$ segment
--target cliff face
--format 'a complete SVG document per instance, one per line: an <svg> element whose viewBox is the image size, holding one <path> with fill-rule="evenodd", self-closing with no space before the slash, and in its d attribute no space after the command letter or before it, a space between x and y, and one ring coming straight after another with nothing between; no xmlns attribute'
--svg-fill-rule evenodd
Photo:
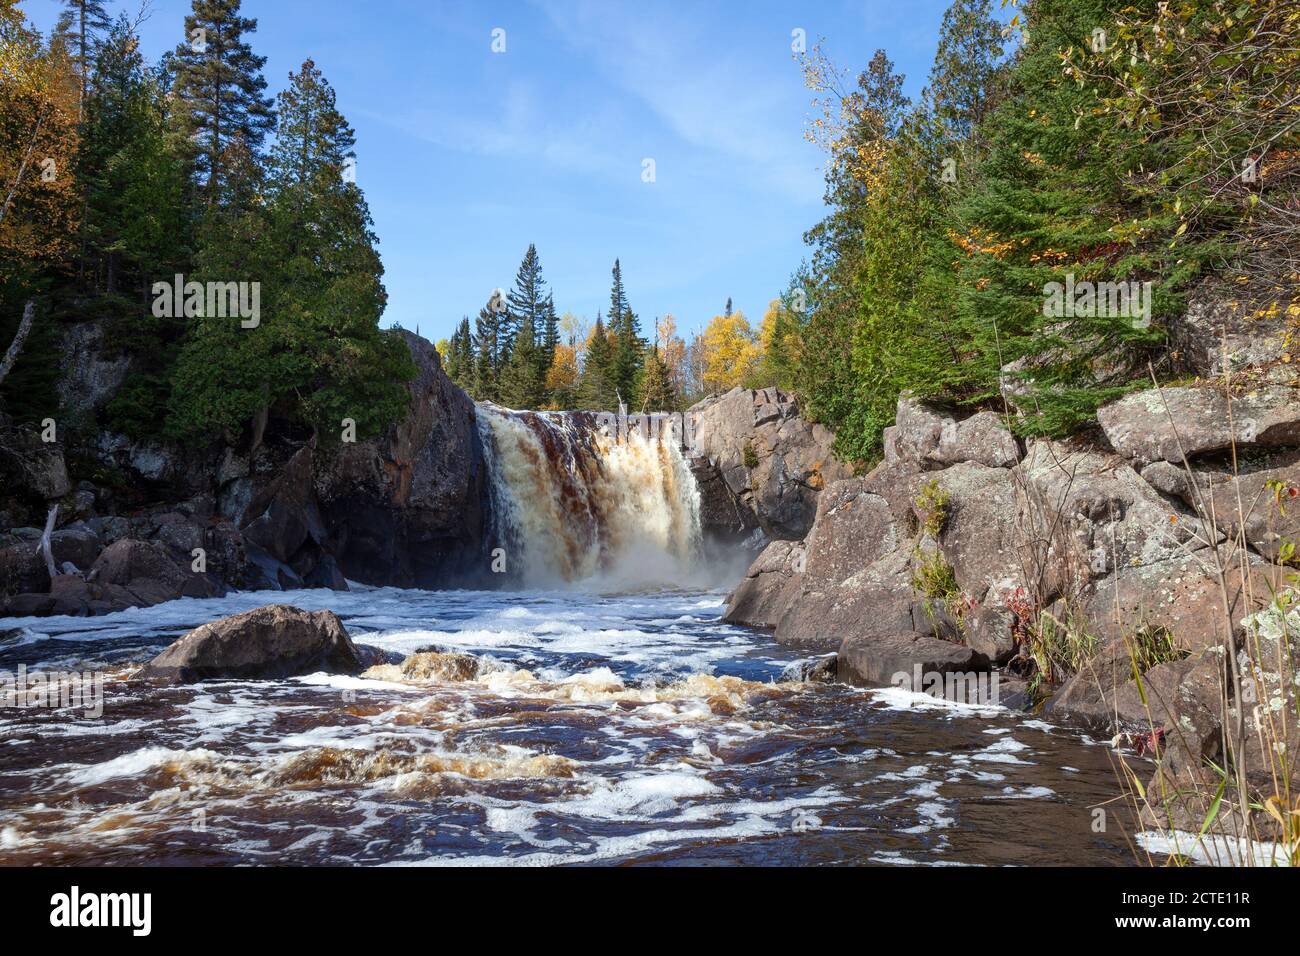
<svg viewBox="0 0 1300 956"><path fill-rule="evenodd" d="M70 483L62 446L0 422L0 461L10 493L7 512L0 513L0 614L95 614L187 595L210 596L228 589L347 588L346 578L368 584L430 587L466 583L481 568L487 478L471 400L445 376L433 344L402 331L419 371L410 385L411 403L407 416L380 438L325 448L303 436L272 430L256 451L224 446L195 449L137 445L118 435L100 433L92 446L97 468L117 481ZM51 539L54 575L38 548L42 529L12 519L24 515L33 520L58 504L58 521ZM65 373L70 393L82 394L86 371L104 365L93 355L80 354ZM110 398L113 383L98 375L94 405ZM73 329L72 345L92 349L96 341Z"/></svg>
<svg viewBox="0 0 1300 956"><path fill-rule="evenodd" d="M756 390L736 388L722 395L708 398L692 407L686 414L691 426L691 467L701 491L703 528L706 535L726 541L738 540L759 529L769 539L800 540L808 533L816 513L818 495L825 484L850 475L852 470L835 459L831 451L834 436L825 428L800 418L796 398L775 388Z"/></svg>
<svg viewBox="0 0 1300 956"><path fill-rule="evenodd" d="M1300 441L1300 388L1287 356L1257 348L1234 354L1232 387L1213 381L1133 393L1100 410L1098 431L1066 441L1014 438L991 411L964 418L904 397L885 436L885 459L867 475L827 483L806 537L768 543L730 599L726 621L772 628L778 642L838 653L838 679L861 684L894 683L898 675L998 672L1003 690L1024 691L1030 678L1051 719L1162 748L1160 771L1175 788L1203 782L1208 760L1223 765L1224 728L1243 713L1248 741L1264 718L1255 703L1267 699L1273 712L1296 709L1295 687L1275 663L1300 654L1300 619L1293 610L1295 544L1300 527ZM1267 775L1267 763L1256 744L1228 756L1256 776ZM1178 823L1199 829L1199 807ZM1222 353L1200 373L1222 372ZM1205 342L1196 354L1217 356Z"/></svg>

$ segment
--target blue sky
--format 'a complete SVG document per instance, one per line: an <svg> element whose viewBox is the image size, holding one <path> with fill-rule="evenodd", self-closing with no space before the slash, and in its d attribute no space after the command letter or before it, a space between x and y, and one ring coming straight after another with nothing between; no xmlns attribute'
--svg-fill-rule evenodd
<svg viewBox="0 0 1300 956"><path fill-rule="evenodd" d="M268 59L264 73L274 93L307 55L313 57L338 92L338 104L357 131L357 175L374 215L390 300L383 324L399 323L434 339L447 335L463 314L474 315L496 286L508 288L528 243L535 242L558 309L590 317L607 305L612 261L620 256L630 303L648 329L655 316L672 313L683 331L700 329L729 297L756 322L805 255L801 234L822 217L822 155L802 138L810 97L790 49L792 29L804 28L810 43L822 36L836 64L859 71L877 47L888 49L914 98L926 80L946 0L728 3L583 0L492 2L419 0L244 0L243 14L260 22L251 44ZM152 0L152 13L141 29L143 50L152 60L180 41L188 0ZM26 0L20 5L41 30L51 27L60 5L54 0ZM140 0L106 0L110 11L137 10ZM506 53L491 52L493 29L505 29ZM655 160L656 182L642 182L643 159Z"/></svg>

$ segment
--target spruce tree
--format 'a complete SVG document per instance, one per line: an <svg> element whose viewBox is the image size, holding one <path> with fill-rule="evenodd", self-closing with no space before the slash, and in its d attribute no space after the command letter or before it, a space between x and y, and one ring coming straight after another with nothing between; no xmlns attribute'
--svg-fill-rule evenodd
<svg viewBox="0 0 1300 956"><path fill-rule="evenodd" d="M79 118L84 117L85 101L89 91L92 68L99 54L103 39L110 29L110 19L102 0L63 0L64 9L55 26L55 35L62 41L77 65L77 71L80 83Z"/></svg>
<svg viewBox="0 0 1300 956"><path fill-rule="evenodd" d="M196 170L205 185L209 205L220 201L227 170L227 152L234 144L256 156L267 133L273 129L275 121L271 101L263 94L267 84L261 72L267 58L254 54L245 37L256 30L257 20L240 16L240 0L193 0L192 13L185 18L185 39L176 49L171 62L175 73L174 92L184 106L178 119L193 144Z"/></svg>
<svg viewBox="0 0 1300 956"><path fill-rule="evenodd" d="M536 332L544 328L546 316L546 289L539 258L535 246L531 242L518 268L514 285L506 297L506 323L503 327L503 353L507 356L513 353L514 339L526 325Z"/></svg>
<svg viewBox="0 0 1300 956"><path fill-rule="evenodd" d="M197 321L178 367L176 428L185 434L230 430L256 423L272 408L312 428L324 443L338 440L343 419L355 421L358 436L375 435L406 411L408 396L402 385L415 371L406 345L398 335L382 332L377 325L387 300L369 212L360 189L344 176L354 137L351 129L335 107L334 92L310 59L291 78L277 105L284 119L267 175L270 190L266 205L230 223L232 231L214 236L200 256L200 276L216 281L247 280L261 283L260 325L244 329L238 318L207 316Z"/></svg>
<svg viewBox="0 0 1300 956"><path fill-rule="evenodd" d="M641 378L641 392L638 405L642 412L653 412L674 411L678 406L679 400L672 383L668 367L660 354L656 343L645 350L644 369Z"/></svg>
<svg viewBox="0 0 1300 956"><path fill-rule="evenodd" d="M492 308L490 303L481 308L475 322L474 347L475 356L474 379L474 398L481 401L499 401L499 380L503 354L502 333L502 313Z"/></svg>
<svg viewBox="0 0 1300 956"><path fill-rule="evenodd" d="M638 385L642 362L642 356L646 343L640 334L639 321L628 304L622 278L620 261L616 258L612 273L612 282L608 328L614 339L612 368L610 372L612 385L617 397L630 406L634 404L639 390Z"/></svg>
<svg viewBox="0 0 1300 956"><path fill-rule="evenodd" d="M509 407L517 409L538 409L544 404L544 372L539 368L536 335L531 320L525 319L517 331L509 358L502 370L500 385L500 401Z"/></svg>
<svg viewBox="0 0 1300 956"><path fill-rule="evenodd" d="M599 313L589 337L577 391L578 402L584 408L591 411L616 411L616 387L613 376L615 355L606 327Z"/></svg>

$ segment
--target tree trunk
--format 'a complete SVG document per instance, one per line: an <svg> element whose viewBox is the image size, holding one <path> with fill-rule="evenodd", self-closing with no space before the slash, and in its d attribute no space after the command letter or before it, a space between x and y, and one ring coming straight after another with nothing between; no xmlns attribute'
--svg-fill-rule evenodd
<svg viewBox="0 0 1300 956"><path fill-rule="evenodd" d="M44 555L51 580L56 577L58 572L53 559L51 537L59 506L55 505L50 508L44 530L40 542L39 549Z"/></svg>
<svg viewBox="0 0 1300 956"><path fill-rule="evenodd" d="M22 180L39 136L45 120L51 108L48 103L39 117L30 142L7 194L3 207L0 207L0 222L2 222L10 207L13 199Z"/></svg>
<svg viewBox="0 0 1300 956"><path fill-rule="evenodd" d="M23 315L15 335L4 357L0 362L0 383L1 385L15 363L33 324L34 318L34 300L29 300L24 307Z"/></svg>

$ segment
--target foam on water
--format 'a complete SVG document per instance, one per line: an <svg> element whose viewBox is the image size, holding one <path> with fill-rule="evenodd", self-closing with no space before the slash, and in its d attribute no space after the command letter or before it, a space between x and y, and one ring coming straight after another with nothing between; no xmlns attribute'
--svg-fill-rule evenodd
<svg viewBox="0 0 1300 956"><path fill-rule="evenodd" d="M634 859L748 862L1121 862L1127 850L1098 841L1084 808L1112 795L1107 756L1071 736L993 708L950 703L904 692L790 683L781 674L802 653L776 646L767 635L719 623L723 594L681 590L612 595L563 588L509 593L358 588L352 591L239 594L204 602L184 600L95 619L47 618L20 622L33 638L0 647L0 666L100 661L110 668L103 719L89 720L49 710L0 713L0 862L485 863L546 864ZM223 615L286 599L299 607L337 611L357 640L408 659L354 675L317 674L281 681L215 681L178 689L131 684L131 671L185 630Z"/></svg>

